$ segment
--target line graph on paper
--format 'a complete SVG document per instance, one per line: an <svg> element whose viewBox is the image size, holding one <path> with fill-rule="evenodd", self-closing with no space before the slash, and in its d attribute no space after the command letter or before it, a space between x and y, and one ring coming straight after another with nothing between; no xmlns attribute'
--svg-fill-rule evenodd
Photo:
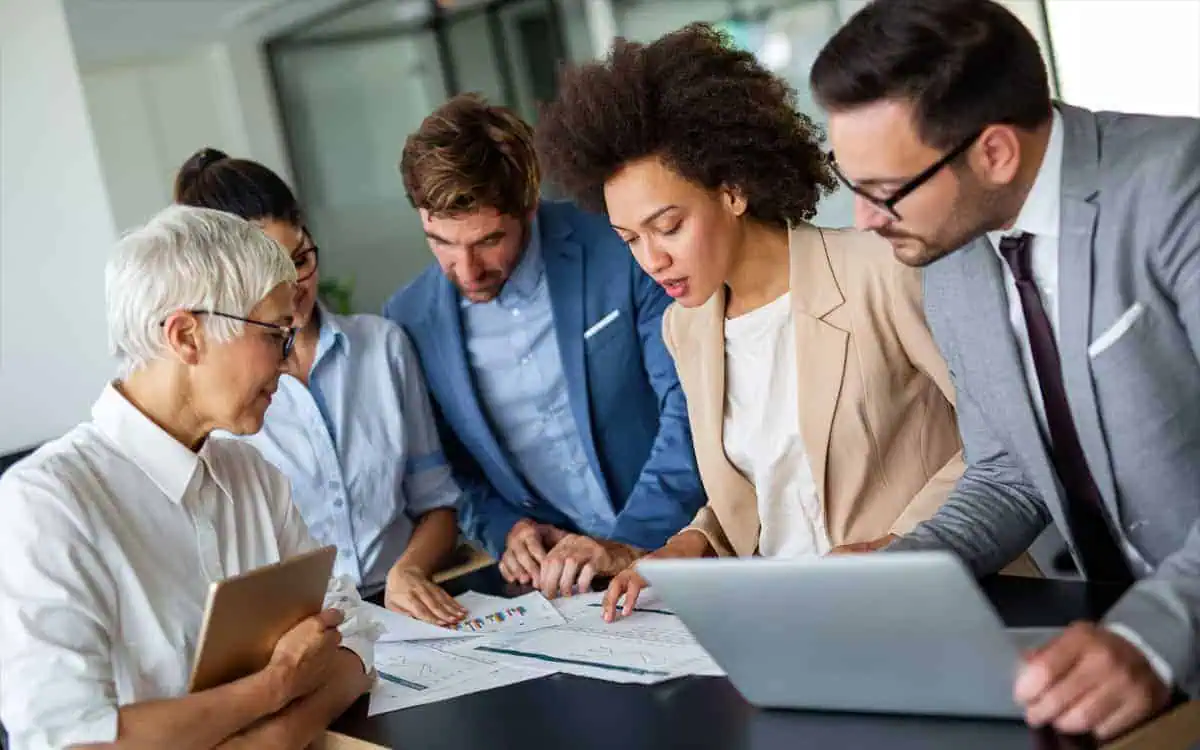
<svg viewBox="0 0 1200 750"><path fill-rule="evenodd" d="M380 678L402 688L417 691L432 690L474 672L482 671L478 661L419 647L404 648L390 648L376 653L376 667Z"/></svg>

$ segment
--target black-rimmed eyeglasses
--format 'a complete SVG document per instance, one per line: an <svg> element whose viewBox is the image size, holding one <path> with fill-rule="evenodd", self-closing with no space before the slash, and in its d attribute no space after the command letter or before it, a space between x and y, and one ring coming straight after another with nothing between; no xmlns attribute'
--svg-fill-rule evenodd
<svg viewBox="0 0 1200 750"><path fill-rule="evenodd" d="M943 156L943 157L914 177L906 182L888 196L884 197L871 194L868 190L852 182L838 167L834 154L830 152L828 158L831 168L840 181L851 191L875 207L885 212L898 222L901 217L894 206L934 177L937 173L972 146L983 132L977 131Z"/></svg>
<svg viewBox="0 0 1200 750"><path fill-rule="evenodd" d="M297 283L301 283L311 278L318 268L319 262L319 248L314 242L306 226L303 230L302 243L308 243L307 248L291 256L297 273Z"/></svg>
<svg viewBox="0 0 1200 750"><path fill-rule="evenodd" d="M262 321L211 310L193 309L186 312L197 315L205 314L243 322L272 330L276 332L281 342L281 359L287 360L294 348L295 338L298 330L296 327ZM165 320L160 325L165 325Z"/></svg>

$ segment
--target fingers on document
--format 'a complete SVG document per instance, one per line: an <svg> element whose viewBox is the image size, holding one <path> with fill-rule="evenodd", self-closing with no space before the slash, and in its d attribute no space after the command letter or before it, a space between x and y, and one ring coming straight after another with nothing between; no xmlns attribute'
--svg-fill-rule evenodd
<svg viewBox="0 0 1200 750"><path fill-rule="evenodd" d="M520 576L520 583L528 583L538 580L544 556L540 560L531 550L533 545L526 543L517 543L512 550L516 565L520 568L520 572L524 572Z"/></svg>
<svg viewBox="0 0 1200 750"><path fill-rule="evenodd" d="M595 566L590 562L585 564L579 574L578 581L578 589L579 593L586 593L591 591L591 588L596 572Z"/></svg>
<svg viewBox="0 0 1200 750"><path fill-rule="evenodd" d="M564 561L561 573L558 582L558 593L564 597L568 597L572 595L576 583L578 579L579 570L580 566L577 560L573 558L569 558Z"/></svg>
<svg viewBox="0 0 1200 750"><path fill-rule="evenodd" d="M402 598L397 600L395 608L404 613L419 620L436 624L439 618L435 616L428 605L422 599L417 591L412 591Z"/></svg>
<svg viewBox="0 0 1200 750"><path fill-rule="evenodd" d="M610 585L603 600L603 615L606 622L613 622L617 617L619 612L623 617L632 614L642 587L640 578L631 572L626 571L615 578ZM624 603L620 602L623 595Z"/></svg>
<svg viewBox="0 0 1200 750"><path fill-rule="evenodd" d="M466 613L464 609L439 587L433 585L419 591L419 595L422 601L435 618L435 622L444 625L454 624L462 620Z"/></svg>
<svg viewBox="0 0 1200 750"><path fill-rule="evenodd" d="M545 597L552 599L558 595L561 583L561 578L566 560L558 557L551 556L541 566L540 575L537 581L537 587Z"/></svg>

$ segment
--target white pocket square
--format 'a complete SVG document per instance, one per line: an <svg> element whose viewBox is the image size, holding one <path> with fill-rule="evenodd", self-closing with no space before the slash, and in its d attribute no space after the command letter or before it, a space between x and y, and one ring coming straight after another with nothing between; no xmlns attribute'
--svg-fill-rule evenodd
<svg viewBox="0 0 1200 750"><path fill-rule="evenodd" d="M619 317L620 309L614 309L606 315L600 320L585 331L583 339L587 340L591 338L615 321Z"/></svg>
<svg viewBox="0 0 1200 750"><path fill-rule="evenodd" d="M1145 309L1142 303L1137 302L1124 312L1111 327L1088 346L1088 358L1094 358L1108 349L1122 337L1144 313Z"/></svg>

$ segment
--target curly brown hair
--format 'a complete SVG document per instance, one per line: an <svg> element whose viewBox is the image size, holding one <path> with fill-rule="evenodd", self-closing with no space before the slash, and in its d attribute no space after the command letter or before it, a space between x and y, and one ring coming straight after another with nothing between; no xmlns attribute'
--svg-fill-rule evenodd
<svg viewBox="0 0 1200 750"><path fill-rule="evenodd" d="M734 48L729 37L708 24L696 23L665 35L649 45L618 38L606 60L563 69L556 99L542 108L534 139L547 177L587 209L604 210L603 184L631 161L655 155L682 176L711 190L727 186L743 192L749 215L767 224L782 225L813 217L819 199L837 185L821 147L822 133L812 120L795 108L795 92L785 81L759 64L752 54Z"/></svg>
<svg viewBox="0 0 1200 750"><path fill-rule="evenodd" d="M463 93L451 98L426 117L418 129L407 138L399 165L407 195L413 206L439 216L451 216L490 207L505 215L523 217L533 210L537 203L540 187L540 174L530 126L508 109L490 104L479 94Z"/></svg>

